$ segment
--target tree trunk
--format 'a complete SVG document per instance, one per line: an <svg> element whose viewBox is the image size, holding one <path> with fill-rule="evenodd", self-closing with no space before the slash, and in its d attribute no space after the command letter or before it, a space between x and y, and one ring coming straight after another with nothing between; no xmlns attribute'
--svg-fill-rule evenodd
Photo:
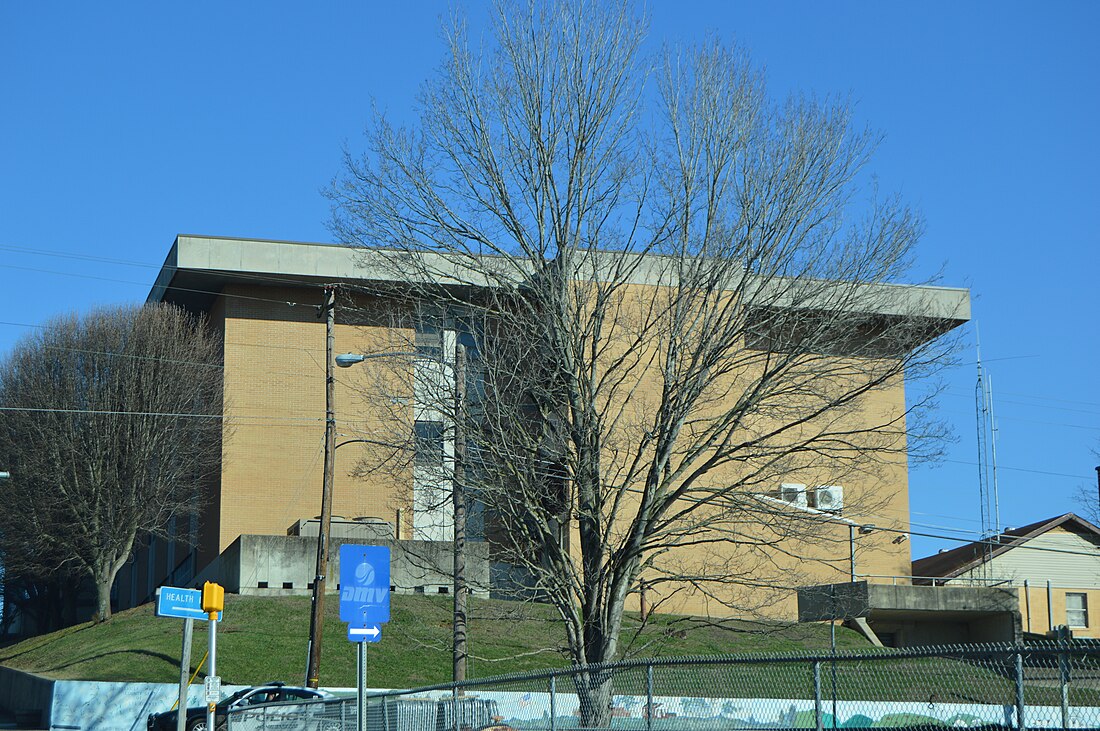
<svg viewBox="0 0 1100 731"><path fill-rule="evenodd" d="M93 622L101 622L111 618L111 600L110 596L114 581L125 562L127 553L115 560L108 560L98 564L93 572L93 581L95 585L97 598L96 607L96 612L93 618Z"/></svg>
<svg viewBox="0 0 1100 731"><path fill-rule="evenodd" d="M590 671L580 673L575 676L575 684L578 697L581 725L585 729L605 729L610 727L611 715L611 705L613 690L613 672L606 670Z"/></svg>
<svg viewBox="0 0 1100 731"><path fill-rule="evenodd" d="M110 618L111 614L111 607L110 594L113 581L113 575L109 577L106 574L102 575L97 575L94 579L96 586L97 599L96 610L93 621L100 622L104 621Z"/></svg>

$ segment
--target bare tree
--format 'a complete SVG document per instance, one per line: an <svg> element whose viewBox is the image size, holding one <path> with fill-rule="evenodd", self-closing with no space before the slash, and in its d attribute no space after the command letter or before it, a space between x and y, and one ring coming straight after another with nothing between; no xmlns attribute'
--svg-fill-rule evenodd
<svg viewBox="0 0 1100 731"><path fill-rule="evenodd" d="M110 591L116 575L130 555L139 535L166 537L172 520L182 525L199 510L201 489L218 467L222 434L222 368L218 339L200 321L171 305L100 309L86 315L61 318L20 342L0 367L0 461L11 466L12 478L5 487L5 509L0 516L0 548L8 575L34 577L81 576L94 582L98 619L110 617Z"/></svg>
<svg viewBox="0 0 1100 731"><path fill-rule="evenodd" d="M1097 459L1096 474L1096 479L1095 483L1079 485L1075 495L1075 500L1079 505L1084 516L1094 523L1100 523L1100 501L1098 497L1100 493L1100 445L1091 450L1093 457Z"/></svg>
<svg viewBox="0 0 1100 731"><path fill-rule="evenodd" d="M347 154L345 174L332 186L335 233L405 285L385 294L477 341L470 368L480 375L477 399L446 417L463 425L469 457L465 486L485 505L496 554L557 608L565 622L572 662L582 669L617 659L627 598L644 584L656 601L690 590L741 608L799 580L767 571L792 543L823 535L824 512L797 509L773 496L780 480L800 474L818 481L886 478L910 456L935 448L940 430L920 419L925 400L907 406L898 395L903 380L925 378L946 363L953 345L938 336L963 315L935 291L900 285L921 230L920 219L895 198L859 195L877 136L854 129L844 102L796 97L777 107L743 54L716 41L649 59L642 52L645 24L626 2L534 1L498 4L490 47L477 56L460 23L451 30L448 62L422 92L419 126L401 130L378 117L363 158ZM584 726L607 726L610 685L598 670L578 683ZM874 507L874 490L855 497Z"/></svg>

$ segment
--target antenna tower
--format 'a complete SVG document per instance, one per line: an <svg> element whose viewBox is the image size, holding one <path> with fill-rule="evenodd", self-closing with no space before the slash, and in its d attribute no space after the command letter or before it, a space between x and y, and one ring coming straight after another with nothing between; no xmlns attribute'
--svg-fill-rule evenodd
<svg viewBox="0 0 1100 731"><path fill-rule="evenodd" d="M975 389L977 432L979 495L981 523L982 554L984 558L982 565L983 578L988 578L989 564L993 549L990 541L1001 533L996 463L996 424L994 420L991 378L983 369L980 352L980 336L977 346L977 379Z"/></svg>

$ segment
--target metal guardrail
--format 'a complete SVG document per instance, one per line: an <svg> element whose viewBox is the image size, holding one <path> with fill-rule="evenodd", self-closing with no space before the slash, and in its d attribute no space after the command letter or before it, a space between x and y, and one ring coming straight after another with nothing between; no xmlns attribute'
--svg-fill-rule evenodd
<svg viewBox="0 0 1100 731"><path fill-rule="evenodd" d="M995 587L1004 586L1023 586L1022 582L1009 578L952 577L908 575L889 575L858 573L854 575L856 581L869 579L884 580L890 580L892 585L910 585L970 587L979 586Z"/></svg>
<svg viewBox="0 0 1100 731"><path fill-rule="evenodd" d="M625 731L718 731L748 728L808 728L823 731L844 727L923 728L950 726L1015 729L1040 728L1100 728L1100 647L1050 644L1033 646L977 645L852 652L653 659L610 664L581 671L573 669L520 674L369 696L366 731L472 731L493 726L548 731L601 728ZM279 704L280 717L273 708L229 712L228 730L307 729L311 731L355 731L355 699Z"/></svg>

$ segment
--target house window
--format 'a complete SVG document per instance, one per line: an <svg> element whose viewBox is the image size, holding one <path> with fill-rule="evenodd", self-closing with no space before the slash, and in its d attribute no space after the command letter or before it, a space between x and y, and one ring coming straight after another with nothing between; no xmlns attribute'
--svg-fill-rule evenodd
<svg viewBox="0 0 1100 731"><path fill-rule="evenodd" d="M1088 616L1087 595L1084 593L1066 593L1066 616L1067 624L1072 628L1083 628L1088 627Z"/></svg>

